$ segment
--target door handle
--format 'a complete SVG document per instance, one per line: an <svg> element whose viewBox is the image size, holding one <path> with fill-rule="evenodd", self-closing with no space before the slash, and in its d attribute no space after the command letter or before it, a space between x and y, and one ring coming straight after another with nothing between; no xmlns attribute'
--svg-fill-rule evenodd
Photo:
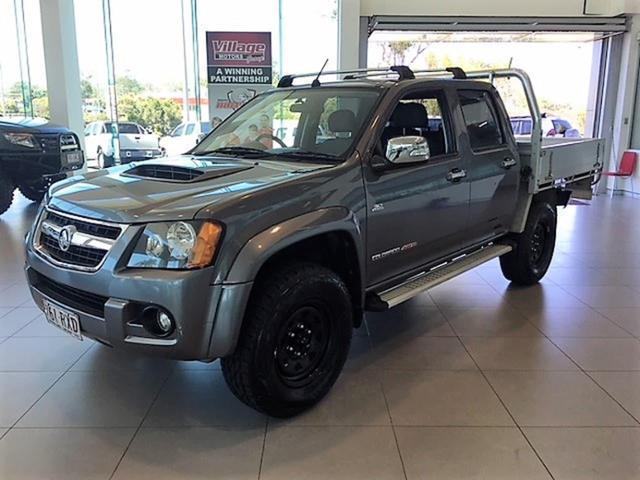
<svg viewBox="0 0 640 480"><path fill-rule="evenodd" d="M505 158L501 163L501 167L504 169L509 169L517 164L517 162L515 159L511 158Z"/></svg>
<svg viewBox="0 0 640 480"><path fill-rule="evenodd" d="M462 179L466 177L467 173L465 170L463 170L456 168L457 169L453 169L447 173L446 177L447 181L452 182L458 182Z"/></svg>

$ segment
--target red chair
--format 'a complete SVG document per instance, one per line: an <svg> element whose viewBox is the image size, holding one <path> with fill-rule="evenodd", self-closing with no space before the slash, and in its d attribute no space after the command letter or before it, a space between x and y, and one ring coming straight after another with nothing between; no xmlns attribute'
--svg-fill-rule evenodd
<svg viewBox="0 0 640 480"><path fill-rule="evenodd" d="M632 151L625 151L623 155L617 171L602 172L601 176L609 176L616 177L627 178L631 179L631 186L633 192L633 180L632 180L638 161L638 152ZM615 189L615 184L612 193L612 195Z"/></svg>

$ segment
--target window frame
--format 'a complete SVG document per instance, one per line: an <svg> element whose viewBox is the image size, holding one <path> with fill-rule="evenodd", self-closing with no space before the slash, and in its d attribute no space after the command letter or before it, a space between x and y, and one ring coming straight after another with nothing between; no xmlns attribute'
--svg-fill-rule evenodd
<svg viewBox="0 0 640 480"><path fill-rule="evenodd" d="M421 95L436 94L435 98L440 99L440 105L442 116L443 125L445 129L445 145L450 150L444 154L431 156L426 161L397 166L396 168L420 168L434 166L451 161L460 157L460 149L457 140L454 113L452 109L453 104L451 95L455 95L455 93L449 85L428 83L414 85L400 91L390 100L388 108L383 117L383 120L373 136L373 152L376 152L387 160L384 152L380 151L381 145L380 141L385 128L393 113L398 104L409 95L419 94Z"/></svg>
<svg viewBox="0 0 640 480"><path fill-rule="evenodd" d="M498 113L499 109L497 107L495 98L490 90L482 88L475 88L471 86L467 87L466 86L456 88L456 93L458 96L458 101L465 131L467 136L470 150L474 153L480 153L489 152L495 150L499 150L508 147L508 141L502 117ZM494 117L495 122L501 137L501 143L485 146L478 148L474 148L468 126L466 118L464 114L464 107L461 100L461 93L466 91L483 93L483 97L488 98L487 104L491 113Z"/></svg>

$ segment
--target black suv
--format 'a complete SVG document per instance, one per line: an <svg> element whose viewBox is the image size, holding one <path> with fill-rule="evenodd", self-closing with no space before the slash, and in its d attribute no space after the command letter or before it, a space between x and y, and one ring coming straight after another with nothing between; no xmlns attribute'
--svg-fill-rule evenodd
<svg viewBox="0 0 640 480"><path fill-rule="evenodd" d="M82 167L84 163L84 156L77 136L66 128L49 124L46 120L30 119L0 119L0 214L4 213L12 203L14 190L18 188L23 195L32 201L40 202L50 184L56 181L67 177L69 173Z"/></svg>

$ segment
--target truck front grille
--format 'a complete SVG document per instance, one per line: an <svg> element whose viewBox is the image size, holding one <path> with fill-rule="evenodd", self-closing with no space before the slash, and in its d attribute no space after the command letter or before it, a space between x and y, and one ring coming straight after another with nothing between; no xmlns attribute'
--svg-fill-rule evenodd
<svg viewBox="0 0 640 480"><path fill-rule="evenodd" d="M77 229L80 232L99 237L111 239L117 239L121 233L122 229L118 226L114 226L101 223L92 223L61 215L53 211L47 211L47 219L60 226L74 225Z"/></svg>
<svg viewBox="0 0 640 480"><path fill-rule="evenodd" d="M54 264L68 268L89 271L94 271L100 268L106 256L124 230L123 226L76 217L46 209L39 220L34 241L34 246L36 250Z"/></svg>
<svg viewBox="0 0 640 480"><path fill-rule="evenodd" d="M37 134L36 136L37 140L41 147L45 152L60 152L60 140L58 134Z"/></svg>
<svg viewBox="0 0 640 480"><path fill-rule="evenodd" d="M83 267L96 268L102 261L107 252L103 250L98 250L71 245L67 251L63 251L59 246L58 239L42 231L40 240L40 244L48 253L52 258L59 262Z"/></svg>
<svg viewBox="0 0 640 480"><path fill-rule="evenodd" d="M77 150L79 149L79 145L75 135L71 134L62 134L60 137L60 148L62 151Z"/></svg>

